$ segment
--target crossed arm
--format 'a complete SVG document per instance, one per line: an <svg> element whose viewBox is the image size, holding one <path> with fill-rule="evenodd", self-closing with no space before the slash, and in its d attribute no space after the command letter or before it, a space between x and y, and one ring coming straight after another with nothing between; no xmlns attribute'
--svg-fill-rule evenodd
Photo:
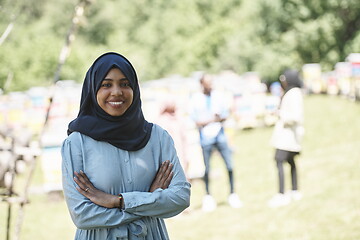
<svg viewBox="0 0 360 240"><path fill-rule="evenodd" d="M123 208L125 200L117 195L108 194L96 188L92 183L84 172L80 170L80 172L74 172L75 175L74 180L77 185L76 189L77 189L79 193L86 197L92 202L100 206L108 208ZM167 189L170 184L172 178L174 173L172 171L173 166L168 159L162 163L150 187L149 192L153 192L159 188L163 189Z"/></svg>
<svg viewBox="0 0 360 240"><path fill-rule="evenodd" d="M203 121L197 121L196 123L197 127L201 127L201 128L206 126L207 125L211 123L218 122L223 122L227 119L223 117L222 118L219 114L215 114L214 116L215 117L209 120Z"/></svg>

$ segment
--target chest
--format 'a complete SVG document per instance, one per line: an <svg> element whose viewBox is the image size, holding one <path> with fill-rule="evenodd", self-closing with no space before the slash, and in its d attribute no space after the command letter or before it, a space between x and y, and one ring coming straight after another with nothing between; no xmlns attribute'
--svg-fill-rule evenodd
<svg viewBox="0 0 360 240"><path fill-rule="evenodd" d="M107 143L101 143L94 146L91 144L85 144L89 147L84 152L82 161L83 161L84 172L86 173L95 186L107 192L131 190L136 190L143 191L149 188L158 168L160 160L160 153L150 145L139 151L131 152L119 149Z"/></svg>

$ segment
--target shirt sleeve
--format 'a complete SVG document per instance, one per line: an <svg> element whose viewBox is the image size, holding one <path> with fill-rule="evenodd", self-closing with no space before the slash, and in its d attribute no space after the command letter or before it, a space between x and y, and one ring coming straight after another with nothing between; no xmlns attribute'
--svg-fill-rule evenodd
<svg viewBox="0 0 360 240"><path fill-rule="evenodd" d="M97 205L81 194L76 189L76 184L73 178L74 176L74 171L78 171L83 168L83 158L80 141L75 141L67 139L63 143L61 151L62 157L62 177L64 196L72 219L77 228L86 230L100 228L107 228L127 224L141 218L140 216L127 212L122 211L117 208L107 208Z"/></svg>
<svg viewBox="0 0 360 240"><path fill-rule="evenodd" d="M190 102L194 103L192 104L190 104L188 108L189 115L191 119L195 122L197 122L199 117L198 116L198 106L197 106L199 102L198 96L194 94L190 98Z"/></svg>
<svg viewBox="0 0 360 240"><path fill-rule="evenodd" d="M128 213L132 213L139 216L145 216L163 218L168 218L176 215L180 213L190 205L190 191L191 185L187 181L176 152L173 141L169 134L164 129L160 135L159 147L161 152L161 162L168 160L170 160L173 165L173 169L174 175L168 188L163 190L159 188L153 192L132 192L122 193L124 199L125 209L124 211Z"/></svg>

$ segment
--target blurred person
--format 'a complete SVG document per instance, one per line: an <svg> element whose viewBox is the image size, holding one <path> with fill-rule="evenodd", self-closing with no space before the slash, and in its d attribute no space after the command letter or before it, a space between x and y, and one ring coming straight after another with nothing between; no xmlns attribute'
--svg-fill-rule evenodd
<svg viewBox="0 0 360 240"><path fill-rule="evenodd" d="M219 92L213 91L212 76L205 73L200 79L200 84L202 88L202 92L195 94L192 98L191 104L192 102L191 116L195 122L199 132L200 138L200 142L202 150L205 167L204 179L206 194L203 199L202 206L202 210L207 212L216 209L217 205L215 200L210 193L209 175L210 171L210 159L212 154L215 149L219 152L225 163L227 170L229 179L230 193L228 199L230 206L234 208L238 208L242 207L242 203L234 190L234 176L233 169L232 152L228 144L224 129L223 124L229 114L228 108L225 104L223 95Z"/></svg>
<svg viewBox="0 0 360 240"><path fill-rule="evenodd" d="M298 71L294 70L286 70L279 78L282 87L284 91L280 104L278 114L278 119L275 125L271 141L272 146L275 148L275 158L278 175L278 183L279 191L268 203L270 207L276 207L289 204L291 200L299 200L302 198L302 194L298 190L298 181L297 170L295 161L295 157L300 154L301 148L301 141L304 133L303 122L304 117L303 108L303 100L302 83ZM289 193L285 193L285 180L283 166L284 161L290 164L292 191Z"/></svg>
<svg viewBox="0 0 360 240"><path fill-rule="evenodd" d="M171 136L159 126L146 121L142 113L139 85L135 70L130 62L120 54L109 52L98 57L89 69L83 83L79 114L68 126L68 136L62 144L62 170L64 195L72 219L77 228L75 239L143 239L152 240L170 239L163 219L175 216L189 206L190 198L190 185L187 181L177 155Z"/></svg>
<svg viewBox="0 0 360 240"><path fill-rule="evenodd" d="M275 96L281 98L283 94L283 89L280 82L276 81L272 83L271 82L269 89L272 96Z"/></svg>
<svg viewBox="0 0 360 240"><path fill-rule="evenodd" d="M176 150L179 157L180 162L184 170L187 179L189 179L188 173L189 165L187 149L187 144L186 129L185 118L181 116L179 112L178 105L173 96L167 95L163 100L162 98L160 105L160 111L159 115L155 121L159 125L165 129L170 135L173 138Z"/></svg>

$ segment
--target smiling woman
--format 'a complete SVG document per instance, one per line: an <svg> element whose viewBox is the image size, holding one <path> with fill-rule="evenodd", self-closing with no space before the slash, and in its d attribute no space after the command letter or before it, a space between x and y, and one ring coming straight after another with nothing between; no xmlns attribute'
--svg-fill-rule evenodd
<svg viewBox="0 0 360 240"><path fill-rule="evenodd" d="M119 116L123 115L125 111L129 108L133 100L133 91L130 85L129 81L121 71L120 69L116 68L112 68L106 76L102 83L100 88L97 93L97 101L100 107L107 113L112 116Z"/></svg>
<svg viewBox="0 0 360 240"><path fill-rule="evenodd" d="M69 136L65 140L62 147L62 166L63 186L65 198L72 219L77 228L75 239L87 240L104 239L110 240L121 239L142 239L155 240L169 239L165 224L163 219L177 215L190 205L190 185L187 181L175 149L173 141L169 134L159 126L146 121L142 113L139 84L135 70L127 59L118 53L106 53L99 57L93 64L87 72L83 86L79 113L76 119L69 124L68 131Z"/></svg>

